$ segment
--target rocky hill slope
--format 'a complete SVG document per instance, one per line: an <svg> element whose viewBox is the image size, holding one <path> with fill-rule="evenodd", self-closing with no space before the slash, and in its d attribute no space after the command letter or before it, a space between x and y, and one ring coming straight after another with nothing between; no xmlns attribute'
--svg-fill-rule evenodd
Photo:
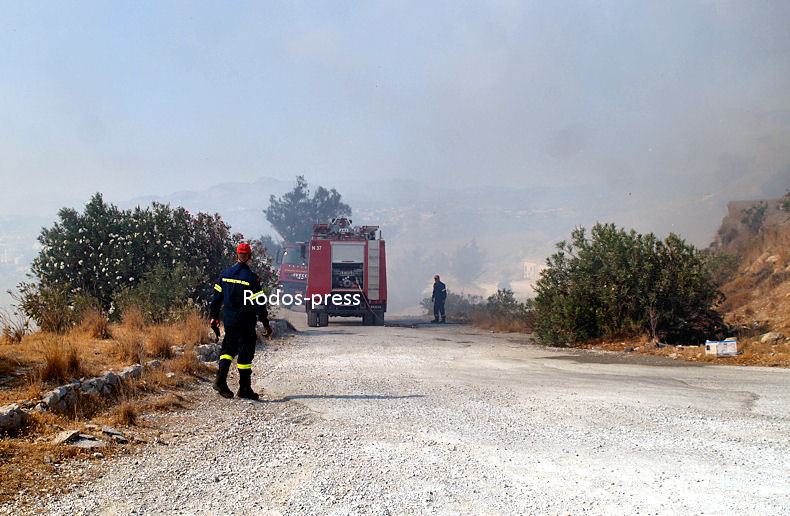
<svg viewBox="0 0 790 516"><path fill-rule="evenodd" d="M751 327L758 331L780 331L787 334L790 326L790 246L790 193L782 198L746 201L733 201L728 204L728 211L710 249L731 260L732 270L726 275L722 290L727 298L722 307L726 313L726 321L731 324Z"/></svg>

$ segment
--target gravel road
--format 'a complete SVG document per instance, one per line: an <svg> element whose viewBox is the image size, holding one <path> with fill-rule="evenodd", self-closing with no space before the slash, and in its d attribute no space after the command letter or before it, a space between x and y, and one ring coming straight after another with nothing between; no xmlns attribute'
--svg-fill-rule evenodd
<svg viewBox="0 0 790 516"><path fill-rule="evenodd" d="M366 327L344 322L310 330L258 352L254 364L254 386L265 391L264 401L223 400L203 385L204 398L188 411L167 415L170 444L141 446L135 454L108 459L105 475L59 499L34 501L33 510L53 514L458 514L790 514L790 371L681 364L657 358L651 363L623 355L547 349L529 344L523 336L491 334L463 326Z"/></svg>

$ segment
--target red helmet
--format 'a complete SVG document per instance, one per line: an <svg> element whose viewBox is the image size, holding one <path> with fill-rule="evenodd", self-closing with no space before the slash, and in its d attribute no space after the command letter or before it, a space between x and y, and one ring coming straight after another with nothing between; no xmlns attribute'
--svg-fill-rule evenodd
<svg viewBox="0 0 790 516"><path fill-rule="evenodd" d="M434 277L435 281L436 280L440 279L440 277L437 273Z"/></svg>
<svg viewBox="0 0 790 516"><path fill-rule="evenodd" d="M236 252L239 254L251 254L252 252L250 245L247 243L240 243L237 248Z"/></svg>

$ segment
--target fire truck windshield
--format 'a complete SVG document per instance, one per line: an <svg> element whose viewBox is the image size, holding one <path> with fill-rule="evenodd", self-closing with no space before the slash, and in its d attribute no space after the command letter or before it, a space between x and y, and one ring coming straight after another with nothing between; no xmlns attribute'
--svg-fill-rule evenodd
<svg viewBox="0 0 790 516"><path fill-rule="evenodd" d="M300 257L298 250L294 249L290 249L285 252L283 258L282 264L307 266L307 260Z"/></svg>

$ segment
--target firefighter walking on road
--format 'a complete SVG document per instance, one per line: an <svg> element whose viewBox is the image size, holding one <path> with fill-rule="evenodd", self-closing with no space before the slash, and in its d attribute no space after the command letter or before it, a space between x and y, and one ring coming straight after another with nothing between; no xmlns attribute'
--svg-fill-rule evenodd
<svg viewBox="0 0 790 516"><path fill-rule="evenodd" d="M262 290L260 279L249 267L252 256L251 247L246 243L240 243L236 252L237 264L222 271L213 287L215 291L210 304L211 326L218 325L220 307L223 306L223 320L225 328L225 335L222 345L218 372L213 387L224 398L233 398L233 393L227 385L227 375L233 359L238 355L237 364L239 375L239 384L238 397L256 400L260 397L251 389L251 365L254 355L257 338L256 329L256 319L263 323L267 335L272 334L265 303L258 304L254 300L265 295Z"/></svg>
<svg viewBox="0 0 790 516"><path fill-rule="evenodd" d="M445 302L447 294L446 285L440 281L440 277L437 273L434 277L433 293L431 299L434 304L434 319L432 322L437 323L439 322L444 323L446 322L445 311ZM441 314L441 322L439 319Z"/></svg>

